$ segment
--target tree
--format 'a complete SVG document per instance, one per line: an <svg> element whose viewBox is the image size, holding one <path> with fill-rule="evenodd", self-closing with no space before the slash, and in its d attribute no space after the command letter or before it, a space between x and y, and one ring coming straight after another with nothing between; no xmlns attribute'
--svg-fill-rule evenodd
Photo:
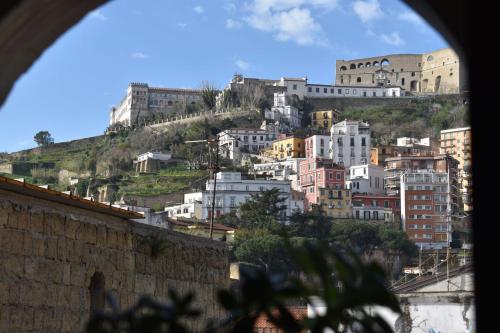
<svg viewBox="0 0 500 333"><path fill-rule="evenodd" d="M368 222L352 221L346 221L348 222L335 223L332 225L331 232L331 237L333 242L345 249L349 249L360 255L367 257L371 256L375 248L381 245L381 240L378 233L378 227L372 223Z"/></svg>
<svg viewBox="0 0 500 333"><path fill-rule="evenodd" d="M265 228L275 230L279 229L278 222L283 222L283 213L287 206L281 205L286 199L279 196L279 189L273 187L273 189L260 192L256 194L252 194L250 200L240 206L240 210L241 226L252 228Z"/></svg>
<svg viewBox="0 0 500 333"><path fill-rule="evenodd" d="M202 84L202 90L201 92L203 103L209 111L210 110L214 109L216 105L216 102L217 90L213 84L205 80Z"/></svg>
<svg viewBox="0 0 500 333"><path fill-rule="evenodd" d="M47 146L54 143L54 140L51 135L48 131L39 131L34 137L34 141L40 146Z"/></svg>
<svg viewBox="0 0 500 333"><path fill-rule="evenodd" d="M233 246L233 255L236 260L239 261L251 263L262 267L268 272L278 272L283 270L286 266L286 253L283 252L284 244L283 240L280 236L272 234L269 230L262 228L256 229L245 229L241 230L236 234Z"/></svg>
<svg viewBox="0 0 500 333"><path fill-rule="evenodd" d="M316 205L313 205L312 210L304 213L298 212L293 214L290 219L290 224L288 227L290 235L298 237L307 237L322 240L326 240L329 236L332 225L331 218L327 216L320 206Z"/></svg>

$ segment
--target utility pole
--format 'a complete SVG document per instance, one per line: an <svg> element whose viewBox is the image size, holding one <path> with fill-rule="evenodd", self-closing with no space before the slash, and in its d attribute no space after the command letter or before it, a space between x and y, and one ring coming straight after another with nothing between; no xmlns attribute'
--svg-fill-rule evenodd
<svg viewBox="0 0 500 333"><path fill-rule="evenodd" d="M219 154L219 136L217 133L217 136L215 140L216 148L215 164L211 167L211 171L214 182L213 183L213 194L212 199L211 216L210 229L209 236L211 240L212 238L214 220L216 193L216 185L217 175L216 177L218 164Z"/></svg>

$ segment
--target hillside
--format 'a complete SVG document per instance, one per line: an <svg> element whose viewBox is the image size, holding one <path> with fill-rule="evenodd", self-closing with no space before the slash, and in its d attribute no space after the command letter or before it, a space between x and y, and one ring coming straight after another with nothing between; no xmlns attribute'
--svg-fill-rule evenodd
<svg viewBox="0 0 500 333"><path fill-rule="evenodd" d="M206 143L184 144L185 141L212 138L223 129L234 127L259 127L262 120L257 114L252 117L238 117L231 119L207 119L186 124L181 124L160 130L146 128L135 130L126 130L107 136L100 136L53 144L48 146L26 150L0 156L0 175L16 178L25 178L28 182L38 184L49 184L56 190L67 190L70 177L79 178L78 190L81 195L87 195L87 186L91 186L89 192L95 194L99 187L105 185L113 185L119 189L112 199L118 199L122 197L159 197L179 192L180 193L202 188L208 176L206 165L208 158L208 149ZM173 160L168 169L162 170L156 175L136 175L133 160L137 155L148 151L168 151L172 153ZM5 173L8 168L16 172Z"/></svg>
<svg viewBox="0 0 500 333"><path fill-rule="evenodd" d="M229 119L210 118L161 128L145 128L134 130L124 130L105 136L99 136L59 143L0 156L0 174L12 177L24 177L29 182L37 184L51 184L56 190L67 190L70 183L70 177L80 179L77 188L80 195L95 194L104 186L111 186L116 190L111 199L129 198L133 201L154 205L159 209L164 200L181 201L183 193L202 188L208 176L206 168L209 157L207 143L184 144L185 141L212 138L222 130L235 127L255 128L260 126L262 117L257 113L251 116L239 116ZM347 99L306 101L302 106L304 110L304 126L295 133L306 135L315 134L309 126L308 110L332 107L342 102L341 119L364 120L371 124L372 132L372 145L394 143L396 138L403 136L437 138L440 130L468 125L468 105L455 95L446 97L422 99L382 99L374 100ZM154 175L136 174L133 163L135 156L148 151L171 151L173 159L168 168ZM230 162L220 161L228 167L232 166Z"/></svg>

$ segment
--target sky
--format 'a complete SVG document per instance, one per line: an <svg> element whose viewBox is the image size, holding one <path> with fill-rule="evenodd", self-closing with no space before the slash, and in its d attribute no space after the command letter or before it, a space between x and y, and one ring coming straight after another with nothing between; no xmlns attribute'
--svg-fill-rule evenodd
<svg viewBox="0 0 500 333"><path fill-rule="evenodd" d="M236 72L249 77L276 79L283 77L307 77L310 83L333 84L335 76L335 61L398 53L422 53L448 47L446 41L411 9L399 0L248 0L244 1L222 0L193 1L155 0L114 0L91 12L47 49L25 74L19 78L4 105L0 107L0 152L12 152L37 146L32 138L39 130L48 130L57 143L102 134L109 123L109 109L123 98L129 82L141 82L160 87L199 88L203 81L209 81L222 90Z"/></svg>

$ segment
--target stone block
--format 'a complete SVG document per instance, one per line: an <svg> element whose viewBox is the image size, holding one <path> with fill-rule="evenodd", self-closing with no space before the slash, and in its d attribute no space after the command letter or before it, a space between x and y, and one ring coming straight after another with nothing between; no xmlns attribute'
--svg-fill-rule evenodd
<svg viewBox="0 0 500 333"><path fill-rule="evenodd" d="M107 231L106 227L104 226L97 226L96 231L96 239L97 245L102 247L106 247Z"/></svg>
<svg viewBox="0 0 500 333"><path fill-rule="evenodd" d="M94 245L97 243L97 229L95 225L91 224L85 224L85 229L84 227L85 233L85 239L87 243Z"/></svg>
<svg viewBox="0 0 500 333"><path fill-rule="evenodd" d="M0 208L0 227L7 225L9 213L10 209L2 208Z"/></svg>
<svg viewBox="0 0 500 333"><path fill-rule="evenodd" d="M21 306L11 306L10 309L9 313L10 313L9 319L10 323L10 327L11 331L19 331L21 330L23 315L23 311Z"/></svg>
<svg viewBox="0 0 500 333"><path fill-rule="evenodd" d="M32 233L30 232L26 232L23 236L23 254L27 256L31 256L33 253L33 240Z"/></svg>
<svg viewBox="0 0 500 333"><path fill-rule="evenodd" d="M28 257L24 258L24 276L29 280L34 280L37 272L38 267L37 263L37 259L31 257Z"/></svg>
<svg viewBox="0 0 500 333"><path fill-rule="evenodd" d="M43 257L45 254L45 240L44 238L40 238L35 236L35 237L32 238L32 244L33 256Z"/></svg>
<svg viewBox="0 0 500 333"><path fill-rule="evenodd" d="M4 266L6 278L21 278L24 274L24 262L21 256L8 254L9 255L5 255L0 263L3 267Z"/></svg>
<svg viewBox="0 0 500 333"><path fill-rule="evenodd" d="M79 231L80 224L81 223L70 219L66 219L65 224L65 237L69 238L70 239L77 239L77 235Z"/></svg>
<svg viewBox="0 0 500 333"><path fill-rule="evenodd" d="M67 261L68 251L66 243L66 238L62 237L59 237L57 240L57 259L61 261Z"/></svg>
<svg viewBox="0 0 500 333"><path fill-rule="evenodd" d="M42 233L44 232L44 214L42 213L32 213L30 218L31 230L35 232Z"/></svg>
<svg viewBox="0 0 500 333"><path fill-rule="evenodd" d="M6 230L2 233L4 234L3 240L4 248L8 252L12 254L18 255L22 255L23 253L24 232L17 230Z"/></svg>
<svg viewBox="0 0 500 333"><path fill-rule="evenodd" d="M63 264L63 279L62 283L65 285L70 285L71 281L71 264L66 262L64 263Z"/></svg>
<svg viewBox="0 0 500 333"><path fill-rule="evenodd" d="M45 241L45 257L51 259L56 259L57 257L57 238L53 237L48 237Z"/></svg>
<svg viewBox="0 0 500 333"><path fill-rule="evenodd" d="M10 322L10 307L6 305L0 305L0 332L9 332L11 331Z"/></svg>
<svg viewBox="0 0 500 333"><path fill-rule="evenodd" d="M30 213L22 211L17 213L18 217L18 223L17 228L23 230L29 230L31 226L30 223Z"/></svg>
<svg viewBox="0 0 500 333"><path fill-rule="evenodd" d="M25 332L32 331L34 328L34 309L30 307L24 307L22 317L21 330Z"/></svg>
<svg viewBox="0 0 500 333"><path fill-rule="evenodd" d="M8 214L7 227L11 229L17 229L18 227L18 222L19 212L15 211Z"/></svg>
<svg viewBox="0 0 500 333"><path fill-rule="evenodd" d="M81 287L85 286L86 273L87 269L86 268L83 264L73 263L71 264L71 268L70 277L71 285L76 286L81 286Z"/></svg>
<svg viewBox="0 0 500 333"><path fill-rule="evenodd" d="M7 302L8 298L8 283L3 281L0 281L0 306L8 304Z"/></svg>

